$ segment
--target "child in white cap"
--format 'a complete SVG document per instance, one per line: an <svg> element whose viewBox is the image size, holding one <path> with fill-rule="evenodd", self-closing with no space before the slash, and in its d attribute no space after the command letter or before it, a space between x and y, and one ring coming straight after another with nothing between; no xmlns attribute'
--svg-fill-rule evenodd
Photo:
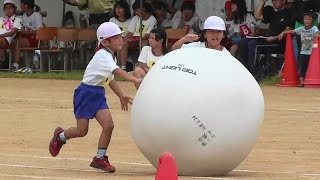
<svg viewBox="0 0 320 180"><path fill-rule="evenodd" d="M188 34L184 37L177 41L172 47L173 50L181 48L194 47L201 47L213 49L225 52L230 54L230 53L225 47L221 45L221 42L224 36L224 33L226 29L224 21L222 18L215 16L210 16L205 20L204 25L204 32L203 37L204 35L204 41L199 41L199 36L195 34Z"/></svg>
<svg viewBox="0 0 320 180"><path fill-rule="evenodd" d="M104 86L108 84L111 88L120 99L122 110L127 111L129 103L132 103L132 98L123 91L114 79L114 75L116 75L134 83L138 83L142 81L142 79L136 78L120 68L116 64L116 60L114 55L115 51L121 49L123 41L122 32L116 24L111 22L105 22L98 27L97 32L97 37L101 48L95 54L87 66L81 83L75 91L73 99L75 117L77 121L77 127L72 127L65 130L60 127L56 128L52 139L49 146L49 150L52 156L57 156L61 148L66 142L67 139L79 137L84 137L88 131L89 119L97 118L96 119L102 127L102 132L99 138L97 155L93 159L90 165L91 167L100 169L111 173L115 172L115 167L110 164L106 153L111 137L114 126L113 122L105 96L105 91Z"/></svg>
<svg viewBox="0 0 320 180"><path fill-rule="evenodd" d="M17 31L21 29L21 19L17 17L16 16L16 6L14 0L5 0L3 6L5 16L0 18L0 61L1 61L5 60L3 50L5 49L9 49L12 41L12 39L15 35Z"/></svg>

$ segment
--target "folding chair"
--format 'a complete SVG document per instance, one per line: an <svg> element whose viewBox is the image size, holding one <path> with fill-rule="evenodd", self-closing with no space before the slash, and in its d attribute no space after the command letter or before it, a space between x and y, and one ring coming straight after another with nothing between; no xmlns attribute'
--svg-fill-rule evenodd
<svg viewBox="0 0 320 180"><path fill-rule="evenodd" d="M62 71L66 72L68 69L68 65L71 63L66 55L71 54L71 52L75 50L76 44L77 36L79 29L74 29L58 28L57 31L56 42L57 40L57 47L56 47L49 49L45 49L41 50L41 52L48 53L48 70L49 72L54 71ZM60 54L63 54L63 69L56 68L54 67L59 65L52 63L56 63L60 62L59 58ZM57 55L57 58L54 60L51 55Z"/></svg>
<svg viewBox="0 0 320 180"><path fill-rule="evenodd" d="M36 47L29 47L21 48L25 62L26 66L29 67L30 67L30 62L32 61L34 54L35 50L41 50L48 49L52 48L52 45L50 45L50 41L54 41L56 37L57 33L57 27L39 27L41 28L37 29L36 36L37 41L38 39L38 46ZM43 54L42 56L41 54L40 63L40 67L39 71L42 72L43 72L44 68ZM35 71L37 71L37 69L32 70Z"/></svg>
<svg viewBox="0 0 320 180"><path fill-rule="evenodd" d="M78 45L76 49L79 53L78 52L79 57L79 61L85 66L87 65L94 54L95 50L97 47L97 43L96 30L90 29L83 29L78 32Z"/></svg>
<svg viewBox="0 0 320 180"><path fill-rule="evenodd" d="M187 33L185 29L168 29L164 30L166 31L167 38L167 42L166 42L168 49L171 49L172 45L177 41L185 36Z"/></svg>
<svg viewBox="0 0 320 180"><path fill-rule="evenodd" d="M262 78L269 75L276 74L277 72L281 67L277 66L281 66L282 62L277 62L278 60L283 59L283 53L281 48L279 44L267 44L265 45L260 45L256 46L255 52L254 65L256 72L255 74L261 79ZM272 61L275 60L277 61Z"/></svg>

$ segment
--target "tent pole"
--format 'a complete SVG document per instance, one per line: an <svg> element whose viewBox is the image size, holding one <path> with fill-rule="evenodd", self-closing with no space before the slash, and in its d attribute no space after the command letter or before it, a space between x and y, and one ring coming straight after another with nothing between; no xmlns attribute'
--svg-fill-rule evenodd
<svg viewBox="0 0 320 180"><path fill-rule="evenodd" d="M66 6L66 4L67 3L63 2L63 11L62 9L63 13L62 20L62 25L63 25L65 17L65 13L66 9L65 10Z"/></svg>
<svg viewBox="0 0 320 180"><path fill-rule="evenodd" d="M142 46L142 30L143 32L142 25L142 17L140 17L140 25L139 30L140 34L140 38L139 41L140 39L139 44L139 52L141 52ZM143 0L140 0L140 13L142 10L143 4Z"/></svg>

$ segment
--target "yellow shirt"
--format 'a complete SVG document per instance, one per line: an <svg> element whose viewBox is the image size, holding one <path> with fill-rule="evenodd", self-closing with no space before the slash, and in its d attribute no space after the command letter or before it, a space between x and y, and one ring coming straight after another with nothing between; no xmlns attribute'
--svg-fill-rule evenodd
<svg viewBox="0 0 320 180"><path fill-rule="evenodd" d="M115 3L116 0L77 0L79 4L79 6L83 6L87 5L89 12L89 13L94 14L104 13L107 12L111 12Z"/></svg>

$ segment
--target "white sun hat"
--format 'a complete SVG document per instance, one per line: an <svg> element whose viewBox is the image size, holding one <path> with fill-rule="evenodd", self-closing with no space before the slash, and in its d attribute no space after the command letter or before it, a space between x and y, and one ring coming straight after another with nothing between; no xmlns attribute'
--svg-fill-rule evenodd
<svg viewBox="0 0 320 180"><path fill-rule="evenodd" d="M207 29L214 30L220 30L225 31L226 29L225 24L223 19L217 16L211 16L207 18L204 23L204 30L209 30Z"/></svg>
<svg viewBox="0 0 320 180"><path fill-rule="evenodd" d="M13 0L4 0L4 5L7 4L12 4L16 7L17 7L15 1Z"/></svg>
<svg viewBox="0 0 320 180"><path fill-rule="evenodd" d="M97 38L99 42L100 42L105 39L109 38L113 36L119 35L120 34L124 32L114 23L112 22L106 22L102 24L98 27L97 32Z"/></svg>

